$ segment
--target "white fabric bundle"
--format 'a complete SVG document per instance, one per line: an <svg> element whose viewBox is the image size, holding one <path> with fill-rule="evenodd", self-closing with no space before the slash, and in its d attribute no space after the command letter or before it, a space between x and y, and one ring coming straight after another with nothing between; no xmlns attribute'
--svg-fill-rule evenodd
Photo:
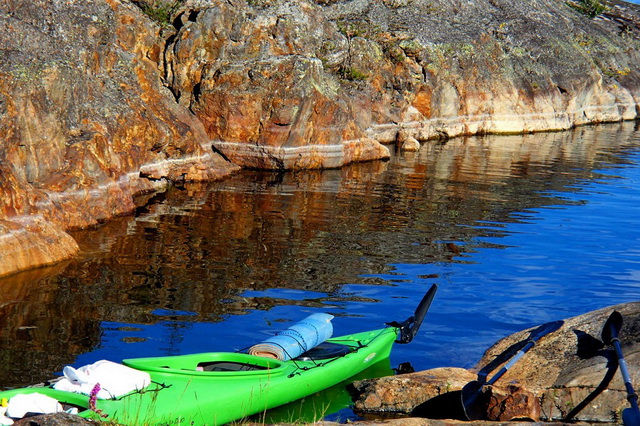
<svg viewBox="0 0 640 426"><path fill-rule="evenodd" d="M69 366L64 367L63 371L64 377L54 384L54 388L60 390L90 395L96 384L100 384L100 388L96 398L103 399L115 398L136 390L140 390L146 388L151 382L150 375L146 372L140 371L120 364L105 360L102 360L95 363L75 369Z"/></svg>
<svg viewBox="0 0 640 426"><path fill-rule="evenodd" d="M27 394L19 394L12 397L9 401L6 411L6 416L14 418L23 418L27 413L48 414L62 412L64 407L54 398L38 393L29 393ZM8 424L3 422L2 424Z"/></svg>

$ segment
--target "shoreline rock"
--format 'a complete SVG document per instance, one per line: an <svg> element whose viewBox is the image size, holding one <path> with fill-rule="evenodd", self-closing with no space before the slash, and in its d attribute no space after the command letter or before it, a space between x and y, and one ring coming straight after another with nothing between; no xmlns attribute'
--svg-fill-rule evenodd
<svg viewBox="0 0 640 426"><path fill-rule="evenodd" d="M544 337L497 381L494 387L498 400L501 392L510 397L514 394L507 387L517 385L537 398L537 412L535 407L520 407L522 414L539 414L535 421L560 422L619 423L621 410L628 407L626 390L619 370L614 370L617 366L617 358L612 348L605 347L601 340L602 328L610 314L616 309L623 315L624 321L620 336L627 365L636 366L640 363L640 301L605 308L565 320L559 331ZM418 416L436 419L464 419L464 413L460 411L461 403L460 391L466 383L477 379L477 374L484 374L490 378L524 345L533 327L504 338L488 349L474 370L442 368L401 375L358 381L352 385L356 412L394 414L406 416ZM640 371L631 367L632 382L640 385ZM494 414L497 421L509 420Z"/></svg>

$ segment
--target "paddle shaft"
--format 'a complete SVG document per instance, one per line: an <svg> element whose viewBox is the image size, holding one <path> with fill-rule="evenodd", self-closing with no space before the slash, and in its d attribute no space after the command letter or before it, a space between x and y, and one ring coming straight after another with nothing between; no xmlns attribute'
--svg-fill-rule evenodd
<svg viewBox="0 0 640 426"><path fill-rule="evenodd" d="M619 340L617 337L613 337L611 340L617 354L619 363L620 370L624 381L628 396L627 395L627 399L635 411L640 410L638 403L638 397L632 385L630 375L627 366L626 360L625 360L621 349L621 345Z"/></svg>
<svg viewBox="0 0 640 426"><path fill-rule="evenodd" d="M564 323L562 320L549 323L543 324L531 332L524 347L520 350L487 382L486 379L486 374L483 374L481 380L471 382L464 386L461 393L462 407L466 417L470 420L477 420L481 418L485 415L483 410L479 408L478 399L483 393L484 386L488 385L492 385L530 349L533 347L540 338L559 329Z"/></svg>
<svg viewBox="0 0 640 426"><path fill-rule="evenodd" d="M535 339L529 339L528 343L505 365L487 382L488 385L492 385L510 368L530 349L535 345Z"/></svg>
<svg viewBox="0 0 640 426"><path fill-rule="evenodd" d="M559 329L563 325L564 321L556 321L554 322L546 323L534 330L531 334L525 346L506 364L487 382L482 384L483 387L485 384L492 385L530 349L534 346L539 339L546 335Z"/></svg>

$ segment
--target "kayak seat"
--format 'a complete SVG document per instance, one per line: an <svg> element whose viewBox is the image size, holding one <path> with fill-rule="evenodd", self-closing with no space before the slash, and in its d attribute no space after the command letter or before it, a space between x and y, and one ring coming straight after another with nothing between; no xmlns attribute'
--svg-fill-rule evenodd
<svg viewBox="0 0 640 426"><path fill-rule="evenodd" d="M295 360L300 361L312 361L340 357L352 352L353 348L348 346L329 342L324 342L298 356Z"/></svg>
<svg viewBox="0 0 640 426"><path fill-rule="evenodd" d="M268 370L270 367L238 362L220 361L216 361L214 362L202 362L198 364L197 369L200 371L214 371L218 372L225 371L247 371Z"/></svg>

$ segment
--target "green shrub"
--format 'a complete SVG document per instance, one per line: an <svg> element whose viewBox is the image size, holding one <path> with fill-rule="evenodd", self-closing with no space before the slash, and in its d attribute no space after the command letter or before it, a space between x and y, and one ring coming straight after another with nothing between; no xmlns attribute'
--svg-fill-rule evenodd
<svg viewBox="0 0 640 426"><path fill-rule="evenodd" d="M609 9L606 5L599 0L578 0L576 1L568 1L567 4L571 7L583 14L589 16L590 18L594 18L601 14L605 12Z"/></svg>
<svg viewBox="0 0 640 426"><path fill-rule="evenodd" d="M356 81L365 81L368 77L366 74L352 67L341 67L339 71L340 76L345 80Z"/></svg>
<svg viewBox="0 0 640 426"><path fill-rule="evenodd" d="M164 26L171 24L172 16L177 10L183 1L181 0L140 0L135 2L142 10L145 14L155 21Z"/></svg>

